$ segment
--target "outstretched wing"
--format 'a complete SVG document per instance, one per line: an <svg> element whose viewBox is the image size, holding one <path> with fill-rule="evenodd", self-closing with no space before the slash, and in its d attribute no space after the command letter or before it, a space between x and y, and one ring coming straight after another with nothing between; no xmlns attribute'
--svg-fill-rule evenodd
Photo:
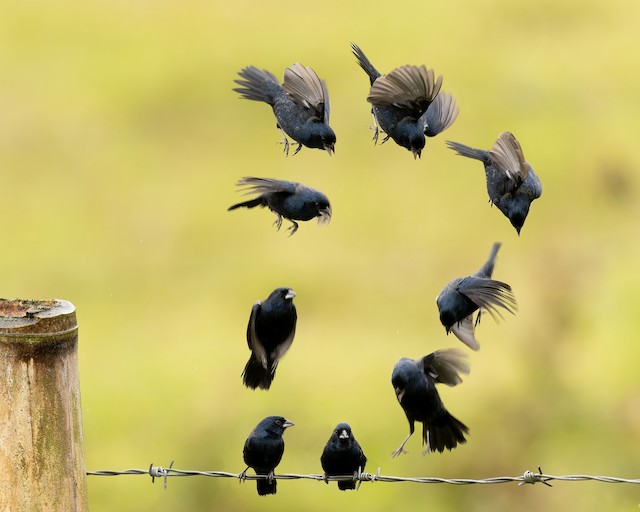
<svg viewBox="0 0 640 512"><path fill-rule="evenodd" d="M460 284L458 290L472 301L480 308L490 313L494 319L500 315L499 307L513 314L517 311L517 305L515 297L509 285L503 282L481 277L471 276L464 279Z"/></svg>
<svg viewBox="0 0 640 512"><path fill-rule="evenodd" d="M406 65L395 69L385 75L380 76L372 85L367 101L375 105L393 105L410 109L416 113L419 118L427 109L429 105L436 97L440 90L442 82L442 75L435 79L434 71L423 66Z"/></svg>
<svg viewBox="0 0 640 512"><path fill-rule="evenodd" d="M245 194L253 194L251 193L266 194L280 192L295 193L296 188L299 184L294 182L269 178L248 177L244 177L237 182L237 186L245 187Z"/></svg>
<svg viewBox="0 0 640 512"><path fill-rule="evenodd" d="M455 349L442 349L434 352L422 358L420 362L423 372L430 375L436 383L442 383L450 386L454 386L462 382L461 374L469 374L469 365L466 363L467 357L462 351Z"/></svg>
<svg viewBox="0 0 640 512"><path fill-rule="evenodd" d="M299 63L295 63L284 70L284 79L283 88L289 97L296 103L307 108L312 108L325 123L329 123L329 115L330 109L328 92L325 84L310 67L304 66Z"/></svg>
<svg viewBox="0 0 640 512"><path fill-rule="evenodd" d="M453 96L445 92L440 92L431 103L424 114L420 118L425 135L432 137L443 131L453 124L459 114L459 109Z"/></svg>
<svg viewBox="0 0 640 512"><path fill-rule="evenodd" d="M497 170L508 178L513 185L513 190L517 189L527 178L529 167L524 158L523 152L519 143L510 132L502 132L488 153ZM510 192L510 190L504 190L503 193Z"/></svg>

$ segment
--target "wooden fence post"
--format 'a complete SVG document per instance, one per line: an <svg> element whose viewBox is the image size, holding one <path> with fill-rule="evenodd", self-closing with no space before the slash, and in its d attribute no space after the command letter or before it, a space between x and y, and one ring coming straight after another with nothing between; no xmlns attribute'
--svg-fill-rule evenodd
<svg viewBox="0 0 640 512"><path fill-rule="evenodd" d="M81 417L77 351L78 334L75 307L69 302L62 300L37 301L0 299L0 512L88 511Z"/></svg>

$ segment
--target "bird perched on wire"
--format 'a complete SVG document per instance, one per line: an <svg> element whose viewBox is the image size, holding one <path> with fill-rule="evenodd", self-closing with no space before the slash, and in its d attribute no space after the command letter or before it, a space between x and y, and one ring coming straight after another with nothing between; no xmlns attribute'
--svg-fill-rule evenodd
<svg viewBox="0 0 640 512"><path fill-rule="evenodd" d="M452 331L458 339L474 350L479 350L479 344L475 338L475 326L479 323L482 312L489 312L494 319L501 314L497 308L501 308L513 314L517 309L517 303L510 286L503 282L491 279L497 253L502 244L495 242L492 248L487 261L475 274L455 279L448 283L437 296L436 301L439 312L441 323L445 326L447 334ZM473 313L479 310L476 320L473 320Z"/></svg>
<svg viewBox="0 0 640 512"><path fill-rule="evenodd" d="M464 435L469 433L468 427L451 415L444 406L435 385L442 384L453 387L462 382L460 373L469 374L469 369L464 360L466 355L455 349L442 349L417 360L402 357L393 369L392 382L397 398L404 411L410 426L410 432L398 449L392 453L393 458L405 452L404 447L414 432L414 421L423 422L422 443L426 446L423 455L435 451L442 453L445 449L451 450L458 445L466 442Z"/></svg>
<svg viewBox="0 0 640 512"><path fill-rule="evenodd" d="M457 104L451 95L440 91L443 76L436 78L432 69L427 70L424 65L418 66L406 65L395 69L384 76L374 67L364 53L356 44L352 44L352 50L360 66L370 78L371 87L367 100L373 105L372 110L375 130L373 140L377 143L380 128L387 134L382 144L390 137L399 145L411 151L415 158L419 158L426 142L425 136L433 137L447 128L454 122L458 114Z"/></svg>
<svg viewBox="0 0 640 512"><path fill-rule="evenodd" d="M491 149L487 151L470 147L453 141L446 141L448 146L462 156L479 160L484 164L488 194L491 202L507 217L519 235L521 230L528 215L531 203L542 195L541 182L530 165L525 159L520 144L510 132L502 132L497 139Z"/></svg>
<svg viewBox="0 0 640 512"><path fill-rule="evenodd" d="M319 224L326 224L330 221L332 212L330 204L326 195L319 191L296 182L267 178L245 177L238 181L236 185L246 187L245 193L250 194L254 193L259 195L253 199L233 205L227 209L230 211L240 207L253 208L257 206L267 207L278 216L274 224L279 231L281 227L283 217L292 223L288 230L292 236L299 228L296 220L307 221L317 217Z"/></svg>
<svg viewBox="0 0 640 512"><path fill-rule="evenodd" d="M282 287L274 290L266 300L256 302L252 308L247 329L247 342L251 351L251 355L242 373L243 382L245 386L251 389L258 388L268 390L275 376L276 369L280 360L289 349L294 339L297 321L297 310L292 301L296 294L291 288Z"/></svg>
<svg viewBox="0 0 640 512"><path fill-rule="evenodd" d="M346 423L341 423L336 426L321 455L321 464L325 474L325 482L327 476L344 476L352 474L355 476L364 470L367 460L359 444L353 435L351 427ZM337 482L339 490L356 489L356 481L351 481L341 480Z"/></svg>
<svg viewBox="0 0 640 512"><path fill-rule="evenodd" d="M272 108L277 121L277 127L283 136L284 152L288 155L290 145L286 135L290 137L298 144L294 154L298 153L303 145L310 148L315 148L327 151L330 155L335 151L336 135L329 125L330 103L326 85L311 68L296 62L284 70L284 78L282 86L276 77L268 71L259 69L253 66L246 67L238 73L242 79L234 81L241 86L232 90L241 94L242 98L268 103Z"/></svg>
<svg viewBox="0 0 640 512"><path fill-rule="evenodd" d="M286 429L294 425L293 423L280 416L269 416L261 421L249 435L245 442L243 453L243 459L247 467L239 475L240 479L244 481L248 469L252 467L257 475L267 475L268 479L256 479L258 495L262 496L277 493L277 482L274 478L274 471L280 462L284 451L284 446L283 434Z"/></svg>

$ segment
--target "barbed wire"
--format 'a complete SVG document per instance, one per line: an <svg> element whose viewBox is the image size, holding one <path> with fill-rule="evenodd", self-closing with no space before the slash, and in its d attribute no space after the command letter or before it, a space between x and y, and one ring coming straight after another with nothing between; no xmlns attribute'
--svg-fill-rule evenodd
<svg viewBox="0 0 640 512"><path fill-rule="evenodd" d="M595 481L603 483L630 484L640 484L640 479L634 479L605 476L581 475L552 475L543 473L539 466L537 473L526 471L520 476L507 476L476 479L425 477L403 477L382 475L379 467L377 473L368 473L360 471L352 475L336 476L326 476L322 474L275 474L272 478L278 480L298 480L302 479L324 481L352 481L360 483L365 482L410 482L423 484L480 485L510 483L517 482L518 486L540 483L552 488L551 481L564 481L568 482L585 481ZM217 471L180 470L172 467L174 462L173 460L168 467L156 466L152 463L148 469L107 470L87 471L87 476L94 476L148 475L154 483L156 478L162 478L166 490L168 477L182 477L199 476L217 478L233 478L241 480L250 480L269 479L269 475L248 475L244 476L240 473Z"/></svg>

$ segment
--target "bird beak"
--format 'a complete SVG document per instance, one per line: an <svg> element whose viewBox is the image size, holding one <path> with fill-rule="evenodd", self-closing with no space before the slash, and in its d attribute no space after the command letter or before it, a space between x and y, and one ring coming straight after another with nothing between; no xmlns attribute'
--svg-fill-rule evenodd
<svg viewBox="0 0 640 512"><path fill-rule="evenodd" d="M405 390L400 388L395 388L395 392L399 403L400 402L401 402L405 392Z"/></svg>
<svg viewBox="0 0 640 512"><path fill-rule="evenodd" d="M289 289L286 294L285 297L285 299L291 299L295 297L296 295L296 293L291 289Z"/></svg>
<svg viewBox="0 0 640 512"><path fill-rule="evenodd" d="M318 211L320 212L319 213L318 220L318 224L328 224L330 221L332 213L332 210L330 206L328 206Z"/></svg>
<svg viewBox="0 0 640 512"><path fill-rule="evenodd" d="M421 150L412 149L411 151L414 157L414 160L419 159L421 156Z"/></svg>
<svg viewBox="0 0 640 512"><path fill-rule="evenodd" d="M324 148L327 153L331 156L335 153L334 144L326 144L328 145L324 145Z"/></svg>
<svg viewBox="0 0 640 512"><path fill-rule="evenodd" d="M283 428L285 429L294 426L294 423L287 420L284 421Z"/></svg>
<svg viewBox="0 0 640 512"><path fill-rule="evenodd" d="M349 437L349 436L348 432L344 429L343 429L340 434L339 437L341 439L348 439Z"/></svg>

